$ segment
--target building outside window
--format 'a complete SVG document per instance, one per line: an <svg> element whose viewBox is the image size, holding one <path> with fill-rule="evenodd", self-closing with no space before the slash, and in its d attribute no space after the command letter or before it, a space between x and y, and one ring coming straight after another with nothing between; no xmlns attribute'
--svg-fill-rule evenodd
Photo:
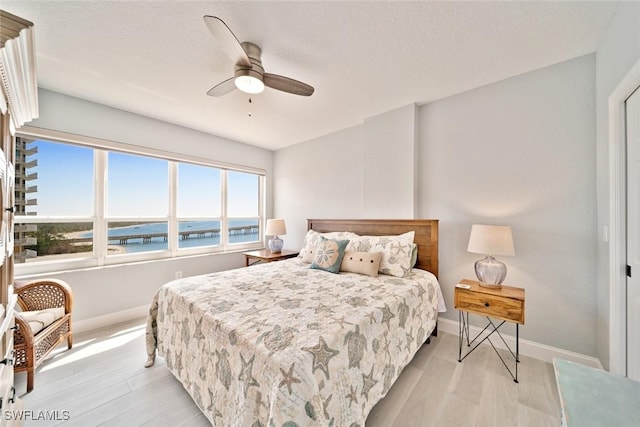
<svg viewBox="0 0 640 427"><path fill-rule="evenodd" d="M19 216L34 215L37 213L37 199L35 196L37 192L37 186L32 182L37 179L37 173L32 171L37 165L37 158L38 148L33 142L23 138L17 137L16 142L15 177L15 215ZM15 262L23 262L28 258L34 258L37 254L34 250L29 248L36 244L36 239L34 235L37 231L37 225L33 224L16 224L14 227L14 256Z"/></svg>

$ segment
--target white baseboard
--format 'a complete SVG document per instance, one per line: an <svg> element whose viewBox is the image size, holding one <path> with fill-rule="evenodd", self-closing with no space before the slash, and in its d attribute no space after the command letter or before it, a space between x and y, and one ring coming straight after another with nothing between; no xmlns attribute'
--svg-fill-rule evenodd
<svg viewBox="0 0 640 427"><path fill-rule="evenodd" d="M601 369L603 368L598 358L538 343L520 338L519 343L520 354L551 363L554 358L559 358ZM438 330L456 335L459 335L459 325L457 321L443 318L438 318ZM501 328L500 332L505 340L514 351L515 349L515 337L504 333ZM472 338L479 333L482 329L472 325L470 328L470 334ZM498 348L505 349L504 343L499 339L492 339L492 343Z"/></svg>
<svg viewBox="0 0 640 427"><path fill-rule="evenodd" d="M102 328L127 321L145 317L148 313L149 305L144 305L142 306L136 307L118 312L87 319L78 321L73 321L72 326L74 334Z"/></svg>

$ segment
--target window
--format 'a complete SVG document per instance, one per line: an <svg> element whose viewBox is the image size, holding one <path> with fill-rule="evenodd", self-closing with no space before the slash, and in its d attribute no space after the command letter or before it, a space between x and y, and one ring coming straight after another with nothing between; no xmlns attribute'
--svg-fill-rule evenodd
<svg viewBox="0 0 640 427"><path fill-rule="evenodd" d="M47 261L82 256L93 256L93 244L91 236L93 230L94 168L93 149L39 140L30 140L23 138L16 138L15 218L14 237L15 262L20 263L37 261Z"/></svg>
<svg viewBox="0 0 640 427"><path fill-rule="evenodd" d="M222 212L221 170L210 167L179 162L177 170L177 215L179 219L178 226L178 249L207 246L221 246L220 236Z"/></svg>
<svg viewBox="0 0 640 427"><path fill-rule="evenodd" d="M107 158L107 234L108 248L107 255L119 255L123 254L167 250L169 239L168 232L169 194L168 161L166 160L109 151Z"/></svg>
<svg viewBox="0 0 640 427"><path fill-rule="evenodd" d="M229 171L227 175L227 198L228 208L227 208L229 224L228 231L228 239L230 244L248 242L255 242L260 240L259 231L259 178L257 175L233 171Z"/></svg>
<svg viewBox="0 0 640 427"><path fill-rule="evenodd" d="M263 178L260 174L221 168L203 162L185 161L173 157L115 151L109 147L96 147L20 136L17 140L16 182L15 250L19 273L26 274L69 268L110 264L145 259L155 259L202 253L261 247L263 214L262 202Z"/></svg>

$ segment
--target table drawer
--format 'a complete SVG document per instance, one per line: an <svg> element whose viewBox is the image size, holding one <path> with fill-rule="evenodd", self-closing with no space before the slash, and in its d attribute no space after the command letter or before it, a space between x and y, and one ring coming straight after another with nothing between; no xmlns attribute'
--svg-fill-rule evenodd
<svg viewBox="0 0 640 427"><path fill-rule="evenodd" d="M455 308L461 310L523 324L524 322L524 301L516 299L468 291L457 288L455 290Z"/></svg>

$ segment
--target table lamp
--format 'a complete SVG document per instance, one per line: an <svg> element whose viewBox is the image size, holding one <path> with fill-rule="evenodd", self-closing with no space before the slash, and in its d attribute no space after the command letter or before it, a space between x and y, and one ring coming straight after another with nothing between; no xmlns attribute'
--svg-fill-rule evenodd
<svg viewBox="0 0 640 427"><path fill-rule="evenodd" d="M500 288L507 274L507 268L505 264L495 259L494 255L512 256L515 255L511 226L482 225L473 224L470 235L467 252L487 255L483 259L476 261L475 266L476 275L480 282L481 286L496 288Z"/></svg>
<svg viewBox="0 0 640 427"><path fill-rule="evenodd" d="M281 253L283 246L283 240L278 237L278 235L286 235L286 228L284 219L268 219L267 221L265 234L272 237L268 242L268 247L272 253Z"/></svg>

